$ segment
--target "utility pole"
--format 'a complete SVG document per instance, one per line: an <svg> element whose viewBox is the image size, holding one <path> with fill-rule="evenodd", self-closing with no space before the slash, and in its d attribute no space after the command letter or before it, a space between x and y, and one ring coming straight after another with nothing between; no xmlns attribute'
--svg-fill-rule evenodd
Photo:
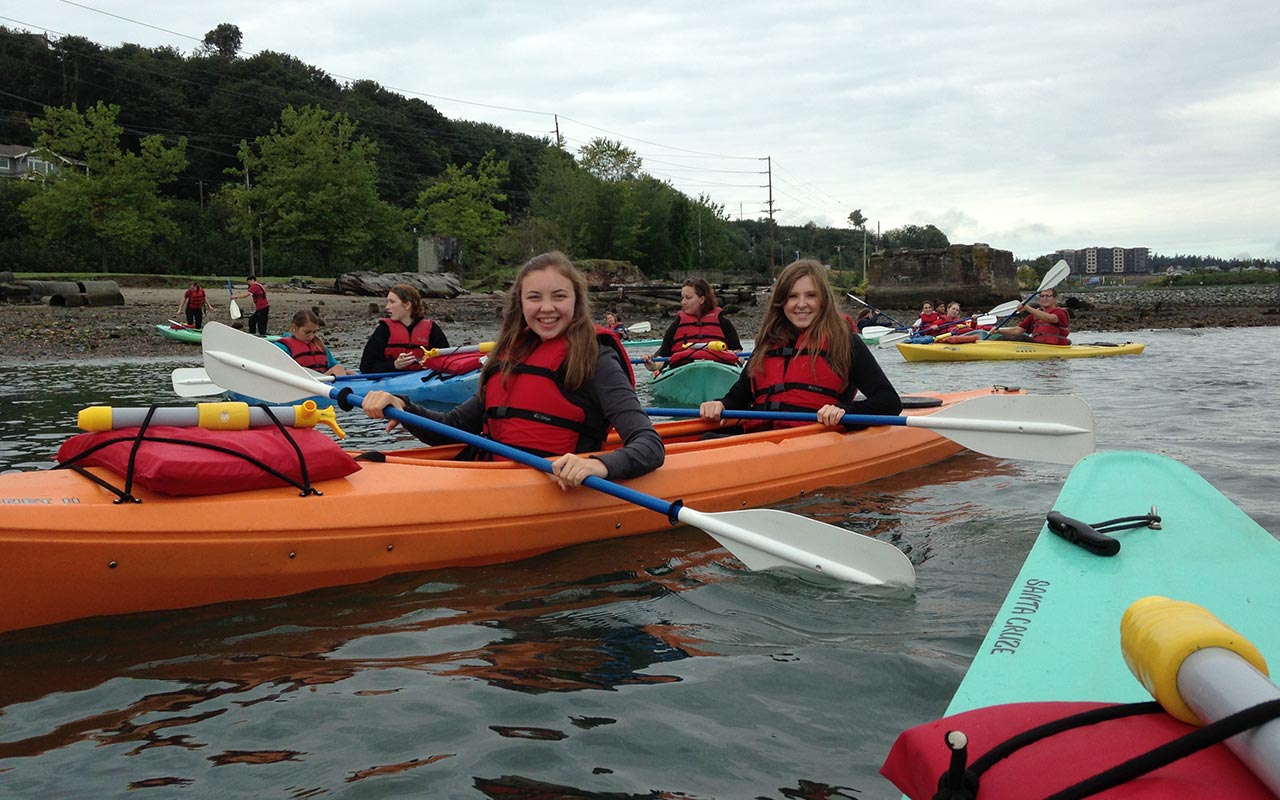
<svg viewBox="0 0 1280 800"><path fill-rule="evenodd" d="M865 221L862 226L863 238L862 254L863 256L863 280L864 286L867 282L867 266L868 262L867 245L867 235Z"/></svg>
<svg viewBox="0 0 1280 800"><path fill-rule="evenodd" d="M253 214L251 205L247 205L250 221L248 238L249 274L250 278L256 276L255 265L254 242L252 228L252 224ZM250 187L250 178L248 168L246 164L245 173L245 182L246 192Z"/></svg>
<svg viewBox="0 0 1280 800"><path fill-rule="evenodd" d="M563 142L562 144L560 129L558 119L558 114L555 114L554 117L555 124L556 144L557 148L563 149Z"/></svg>
<svg viewBox="0 0 1280 800"><path fill-rule="evenodd" d="M840 270L842 268L841 253L841 245L838 244L834 246L837 251L837 270Z"/></svg>
<svg viewBox="0 0 1280 800"><path fill-rule="evenodd" d="M768 186L768 202L769 222L770 244L769 252L770 256L770 272L771 282L775 277L775 254L774 250L775 244L774 210L772 190L771 156L766 157L767 164Z"/></svg>

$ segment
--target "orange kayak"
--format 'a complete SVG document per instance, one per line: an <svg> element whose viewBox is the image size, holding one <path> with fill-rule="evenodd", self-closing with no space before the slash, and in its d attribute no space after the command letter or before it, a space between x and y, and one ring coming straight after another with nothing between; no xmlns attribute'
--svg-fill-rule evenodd
<svg viewBox="0 0 1280 800"><path fill-rule="evenodd" d="M511 462L453 462L458 445L389 452L384 463L364 462L357 473L315 484L323 494L303 497L295 487L266 488L213 495L174 497L133 487L138 503L115 503L116 496L73 470L48 470L0 475L0 632L101 615L192 607L216 602L284 596L318 588L359 583L397 573L511 561L586 542L667 529L666 517L587 488L562 493L545 474ZM859 431L834 431L815 425L698 442L708 424L692 420L658 424L668 451L665 466L626 485L709 513L763 506L828 486L857 484L930 464L959 452L963 447L925 428L882 425ZM941 395L943 406L906 410L905 414L926 414L1001 388ZM87 470L118 485L122 479L102 467Z"/></svg>

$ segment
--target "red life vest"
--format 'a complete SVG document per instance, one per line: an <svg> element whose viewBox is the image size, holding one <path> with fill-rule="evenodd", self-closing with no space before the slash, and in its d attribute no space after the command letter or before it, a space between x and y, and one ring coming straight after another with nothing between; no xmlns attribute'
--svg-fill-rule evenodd
<svg viewBox="0 0 1280 800"><path fill-rule="evenodd" d="M588 452L601 448L609 427L599 410L589 408L583 393L566 391L564 365L567 355L567 340L562 336L540 343L525 360L515 366L512 375L504 377L500 365L484 378L485 420L483 434L495 440L542 456L557 456L569 452ZM633 386L634 380L629 358L616 334L606 328L596 327L596 334L601 346L611 346L626 366Z"/></svg>
<svg viewBox="0 0 1280 800"><path fill-rule="evenodd" d="M1035 320L1029 331L1034 342L1053 345L1070 345L1069 334L1069 313L1064 309L1060 309L1067 324L1059 325L1055 322L1044 322L1036 318L1028 317Z"/></svg>
<svg viewBox="0 0 1280 800"><path fill-rule="evenodd" d="M806 333L793 345L772 347L766 351L759 370L751 379L753 395L753 409L772 411L815 411L825 405L838 403L848 384L832 369L825 348L810 349ZM793 427L811 423L797 422L775 422L761 426L743 426L752 429L760 427Z"/></svg>
<svg viewBox="0 0 1280 800"><path fill-rule="evenodd" d="M206 292L201 288L189 289L185 293L187 297L187 308L193 310L200 310L204 308L206 304Z"/></svg>
<svg viewBox="0 0 1280 800"><path fill-rule="evenodd" d="M281 338L279 342L286 346L294 360L304 367L323 373L328 369L328 355L322 346L317 349L315 342L305 343L290 334Z"/></svg>
<svg viewBox="0 0 1280 800"><path fill-rule="evenodd" d="M938 324L944 320L943 315L935 311L920 314L920 324L919 328L922 329L933 326Z"/></svg>
<svg viewBox="0 0 1280 800"><path fill-rule="evenodd" d="M434 325L430 319L422 318L416 321L411 328L397 321L383 318L378 321L388 328L388 341L384 351L384 358L393 362L399 355L408 353L420 358L422 354L421 348L430 349L430 339ZM415 362L408 370L424 369L424 365Z"/></svg>
<svg viewBox="0 0 1280 800"><path fill-rule="evenodd" d="M718 307L699 318L681 311L676 316L677 325L674 333L672 350L668 360L668 369L674 368L694 360L705 359L715 360L729 364L735 364L738 360L737 355L728 350L720 351L711 350L704 347L691 347L696 344L725 341L725 332L721 324L722 309Z"/></svg>
<svg viewBox="0 0 1280 800"><path fill-rule="evenodd" d="M259 310L269 307L269 303L264 286L260 282L252 281L248 285L247 290L254 302L255 310Z"/></svg>
<svg viewBox="0 0 1280 800"><path fill-rule="evenodd" d="M954 794L988 800L1016 797L1046 797L1196 729L1160 711L1070 727L1024 745L976 775L966 794ZM1107 708L1112 704L1081 702L1043 702L1000 705L973 710L918 726L901 733L879 771L911 799L941 797L939 779L948 772L952 753L943 740L948 731L963 731L968 739L968 762L971 767L995 747L1038 726L1059 721L1075 714ZM1141 798L1145 800L1214 797L1249 799L1273 797L1267 788L1222 742L1112 788L1101 795L1110 798Z"/></svg>

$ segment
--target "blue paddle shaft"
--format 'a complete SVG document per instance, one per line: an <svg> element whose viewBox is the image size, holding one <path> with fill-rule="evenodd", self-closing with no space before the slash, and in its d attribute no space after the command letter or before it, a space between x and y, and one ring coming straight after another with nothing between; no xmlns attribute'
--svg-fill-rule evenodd
<svg viewBox="0 0 1280 800"><path fill-rule="evenodd" d="M542 471L550 474L554 471L550 460L481 436L449 426L426 417L417 415L389 406L382 411L386 417L406 425L431 431L440 435ZM670 520L677 520L681 501L669 502L620 485L603 478L591 475L582 482L586 486L666 516ZM349 401L363 406L364 397L356 393L345 393ZM328 391L331 398L338 400L345 390L333 388Z"/></svg>

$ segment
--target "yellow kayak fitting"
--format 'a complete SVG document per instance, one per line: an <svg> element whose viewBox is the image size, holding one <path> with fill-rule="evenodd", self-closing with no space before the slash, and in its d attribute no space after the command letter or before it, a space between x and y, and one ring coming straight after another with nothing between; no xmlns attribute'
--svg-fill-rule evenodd
<svg viewBox="0 0 1280 800"><path fill-rule="evenodd" d="M334 407L319 408L313 399L292 406L252 407L248 403L228 401L198 404L194 407L150 408L114 408L110 406L92 406L78 411L77 424L81 430L93 432L141 426L151 413L149 424L177 427L199 427L212 430L243 430L276 424L275 419L282 425L299 428L313 428L319 425L328 425L338 438L345 438L345 432L338 426Z"/></svg>

